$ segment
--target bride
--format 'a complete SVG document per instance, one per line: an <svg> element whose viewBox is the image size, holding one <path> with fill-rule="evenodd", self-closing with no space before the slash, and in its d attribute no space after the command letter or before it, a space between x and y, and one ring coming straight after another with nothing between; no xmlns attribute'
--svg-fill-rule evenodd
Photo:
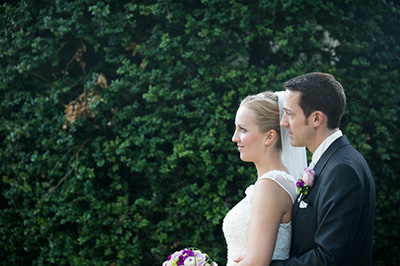
<svg viewBox="0 0 400 266"><path fill-rule="evenodd" d="M291 146L287 130L279 126L280 120L283 114L282 107L284 92L265 92L255 95L247 96L241 103L237 111L235 121L236 129L232 139L237 144L241 160L254 163L257 170L257 180L254 185L249 186L245 191L246 197L230 210L223 221L223 231L226 239L228 250L227 265L269 265L272 259L285 259L289 257L289 253L291 241L291 216L292 206L296 196L296 180L300 177L306 165L306 157L305 148L295 148Z"/></svg>

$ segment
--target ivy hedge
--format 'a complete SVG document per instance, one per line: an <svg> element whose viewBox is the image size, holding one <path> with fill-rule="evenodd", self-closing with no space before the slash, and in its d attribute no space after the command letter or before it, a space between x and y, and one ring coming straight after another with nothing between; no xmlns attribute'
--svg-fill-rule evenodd
<svg viewBox="0 0 400 266"><path fill-rule="evenodd" d="M221 225L226 212L243 197L244 189L256 179L253 165L241 162L231 138L234 128L234 116L240 99L249 94L267 90L282 90L282 82L297 75L313 71L330 72L343 84L348 97L348 104L341 128L352 143L367 158L375 179L377 198L373 259L375 265L395 265L400 263L400 222L399 111L400 7L398 1L296 0L261 0L257 1L203 0L116 1L106 0L26 0L22 1L3 1L0 8L0 137L1 141L0 152L0 254L2 265L160 265L170 253L187 246L195 246L204 250L222 266L226 261L226 247Z"/></svg>

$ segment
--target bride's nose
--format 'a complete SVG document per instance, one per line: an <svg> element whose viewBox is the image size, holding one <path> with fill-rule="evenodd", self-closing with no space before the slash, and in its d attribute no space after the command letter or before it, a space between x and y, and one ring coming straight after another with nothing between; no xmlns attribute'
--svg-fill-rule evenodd
<svg viewBox="0 0 400 266"><path fill-rule="evenodd" d="M237 131L236 129L232 137L232 141L236 143L240 140L239 139L237 135Z"/></svg>

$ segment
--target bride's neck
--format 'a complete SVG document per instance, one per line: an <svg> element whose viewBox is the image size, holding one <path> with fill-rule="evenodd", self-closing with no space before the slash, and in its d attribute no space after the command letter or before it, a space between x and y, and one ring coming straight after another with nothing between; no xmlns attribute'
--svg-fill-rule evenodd
<svg viewBox="0 0 400 266"><path fill-rule="evenodd" d="M262 163L256 164L257 174L258 178L262 176L264 174L271 171L276 170L283 171L287 172L287 170L279 156L278 158L274 158L269 160L263 161Z"/></svg>

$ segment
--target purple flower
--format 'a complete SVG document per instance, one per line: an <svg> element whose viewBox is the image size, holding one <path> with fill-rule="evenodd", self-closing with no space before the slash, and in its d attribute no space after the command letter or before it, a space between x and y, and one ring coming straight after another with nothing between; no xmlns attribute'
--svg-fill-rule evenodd
<svg viewBox="0 0 400 266"><path fill-rule="evenodd" d="M303 180L299 179L296 184L297 187L302 187L306 184L305 183Z"/></svg>
<svg viewBox="0 0 400 266"><path fill-rule="evenodd" d="M190 256L194 256L194 254L192 250L187 249L183 249L183 254L185 254L190 257Z"/></svg>
<svg viewBox="0 0 400 266"><path fill-rule="evenodd" d="M307 168L303 169L305 170L303 175L301 179L298 179L298 181L296 183L298 193L301 194L307 195L310 188L313 186L314 182L315 173L313 169ZM300 195L300 197L299 200L301 197Z"/></svg>

